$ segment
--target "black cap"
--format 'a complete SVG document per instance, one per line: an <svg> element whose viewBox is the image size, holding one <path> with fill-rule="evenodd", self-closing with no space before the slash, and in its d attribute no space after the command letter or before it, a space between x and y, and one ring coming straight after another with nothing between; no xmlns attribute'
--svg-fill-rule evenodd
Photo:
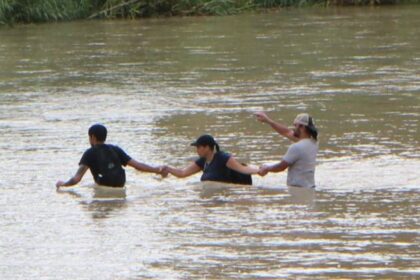
<svg viewBox="0 0 420 280"><path fill-rule="evenodd" d="M213 137L210 135L203 135L199 137L195 142L191 143L191 146L215 146L217 144Z"/></svg>

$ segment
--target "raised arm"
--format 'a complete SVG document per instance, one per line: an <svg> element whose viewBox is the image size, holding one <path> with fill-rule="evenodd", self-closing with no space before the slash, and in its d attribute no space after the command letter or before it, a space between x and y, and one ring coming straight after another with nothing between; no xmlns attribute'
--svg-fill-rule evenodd
<svg viewBox="0 0 420 280"><path fill-rule="evenodd" d="M151 173L162 174L163 169L164 168L160 166L154 167L144 163L139 162L133 159L130 159L127 164L127 165L132 167L139 171Z"/></svg>
<svg viewBox="0 0 420 280"><path fill-rule="evenodd" d="M247 174L251 175L253 174L257 174L259 170L258 168L249 166L245 166L238 162L234 157L230 157L226 165L229 168L243 174Z"/></svg>
<svg viewBox="0 0 420 280"><path fill-rule="evenodd" d="M193 163L187 167L183 169L178 169L173 167L167 166L165 169L167 172L179 178L184 178L192 175L197 173L202 170L201 169L196 163Z"/></svg>
<svg viewBox="0 0 420 280"><path fill-rule="evenodd" d="M84 165L79 165L79 169L77 171L75 175L66 182L62 181L58 181L56 184L56 186L57 188L62 187L67 187L75 185L79 183L88 169L88 167Z"/></svg>
<svg viewBox="0 0 420 280"><path fill-rule="evenodd" d="M296 142L300 140L298 138L294 136L293 130L289 129L287 126L280 123L278 123L269 118L266 113L262 112L259 112L255 114L257 118L260 122L269 124L273 129L281 135L289 139L293 142Z"/></svg>

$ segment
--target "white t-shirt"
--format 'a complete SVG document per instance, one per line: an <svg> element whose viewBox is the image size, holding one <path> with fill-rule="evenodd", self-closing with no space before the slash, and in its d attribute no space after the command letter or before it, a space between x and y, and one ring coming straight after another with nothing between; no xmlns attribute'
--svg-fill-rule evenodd
<svg viewBox="0 0 420 280"><path fill-rule="evenodd" d="M315 140L311 139L303 139L298 142L291 145L283 159L285 161L289 164L288 170L287 181L287 185L291 186L306 187L315 187L315 178L314 180L316 162L316 158L318 150L318 144Z"/></svg>

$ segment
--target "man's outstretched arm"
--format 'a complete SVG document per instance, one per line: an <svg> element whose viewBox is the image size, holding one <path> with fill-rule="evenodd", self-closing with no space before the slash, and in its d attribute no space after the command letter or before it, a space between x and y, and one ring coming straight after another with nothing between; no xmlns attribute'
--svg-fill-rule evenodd
<svg viewBox="0 0 420 280"><path fill-rule="evenodd" d="M161 174L163 177L163 167L160 166L154 167L144 163L139 162L133 159L130 159L127 164L127 165L132 167L139 171L151 173Z"/></svg>
<svg viewBox="0 0 420 280"><path fill-rule="evenodd" d="M276 173L281 172L285 170L289 167L289 165L286 161L282 160L281 162L273 165L262 165L258 173L261 176L265 176L267 173L272 172Z"/></svg>
<svg viewBox="0 0 420 280"><path fill-rule="evenodd" d="M67 187L75 185L79 183L88 169L89 169L87 166L83 165L79 165L79 169L77 171L75 175L66 182L62 181L58 181L56 184L56 186L57 188L62 187Z"/></svg>
<svg viewBox="0 0 420 280"><path fill-rule="evenodd" d="M257 118L260 122L269 124L273 129L281 135L288 138L289 139L294 142L296 142L300 140L298 138L294 136L293 130L289 129L287 126L280 123L278 123L269 118L266 113L262 112L259 112L255 114Z"/></svg>

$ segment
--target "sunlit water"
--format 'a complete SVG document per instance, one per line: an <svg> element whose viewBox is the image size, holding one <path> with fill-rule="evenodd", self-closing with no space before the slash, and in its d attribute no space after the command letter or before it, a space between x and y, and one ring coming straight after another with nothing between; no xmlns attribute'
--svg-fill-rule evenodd
<svg viewBox="0 0 420 280"><path fill-rule="evenodd" d="M420 135L418 129L420 117L420 7L390 7L382 8L284 10L276 13L222 17L175 18L134 21L102 21L20 26L0 29L0 278L5 279L306 279L342 278L411 279L420 278L420 195ZM290 124L297 113L306 111L312 113L321 132L319 160L316 173L317 189L314 200L301 200L305 195L289 191L285 185L286 174L276 174L254 179L253 187L201 185L197 176L182 180L142 174L129 170L126 192L109 196L93 188L91 175L87 174L79 187L56 193L54 185L58 179L66 179L74 173L83 151L88 148L87 129L92 123L103 122L109 129L109 142L118 144L132 156L147 163L183 166L196 156L189 143L202 133L212 133L224 148L242 161L257 165L279 160L290 144L267 127L257 122L251 114L264 109L276 119Z"/></svg>

